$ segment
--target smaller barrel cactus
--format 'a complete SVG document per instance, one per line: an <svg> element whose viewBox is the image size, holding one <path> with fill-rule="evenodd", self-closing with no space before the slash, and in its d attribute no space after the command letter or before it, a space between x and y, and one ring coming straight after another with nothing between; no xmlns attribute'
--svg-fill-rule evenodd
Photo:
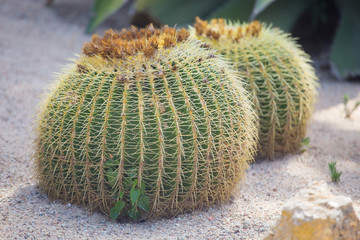
<svg viewBox="0 0 360 240"><path fill-rule="evenodd" d="M95 34L90 42L83 45L83 53L71 68L64 73L44 103L40 114L36 140L36 165L41 188L51 197L89 206L93 210L99 210L116 218L120 213L131 218L170 217L227 200L235 190L255 152L256 140L256 117L246 92L241 85L236 73L223 59L194 39L190 40L188 31L165 27L159 30L150 26L145 29L133 28L119 32L108 30L102 38Z"/></svg>
<svg viewBox="0 0 360 240"><path fill-rule="evenodd" d="M292 37L278 29L268 26L257 21L243 24L235 23L221 19L214 19L209 22L196 18L194 26L191 30L193 36L207 43L229 59L240 73L242 78L247 84L247 89L252 95L252 100L259 119L259 129L258 158L272 158L283 154L296 152L301 146L301 142L304 138L316 95L317 78L313 68L310 64L309 56L297 45Z"/></svg>

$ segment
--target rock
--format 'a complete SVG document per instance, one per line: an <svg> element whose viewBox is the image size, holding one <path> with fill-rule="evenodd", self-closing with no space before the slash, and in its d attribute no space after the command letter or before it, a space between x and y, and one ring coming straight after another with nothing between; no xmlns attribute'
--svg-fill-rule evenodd
<svg viewBox="0 0 360 240"><path fill-rule="evenodd" d="M286 203L282 212L282 216L277 224L265 238L264 240L337 240L360 240L360 222L355 213L353 208L351 198L344 196L335 196L329 190L325 181L311 183L309 188L301 190L297 195Z"/></svg>

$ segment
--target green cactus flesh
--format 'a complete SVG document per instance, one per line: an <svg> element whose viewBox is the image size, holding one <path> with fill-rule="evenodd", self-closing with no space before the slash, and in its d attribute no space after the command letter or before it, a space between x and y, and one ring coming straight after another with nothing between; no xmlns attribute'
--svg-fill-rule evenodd
<svg viewBox="0 0 360 240"><path fill-rule="evenodd" d="M308 55L302 51L293 38L277 29L265 26L256 21L249 24L243 24L227 22L222 19L215 19L208 23L197 18L194 26L191 30L192 35L201 40L206 42L212 47L216 49L224 56L231 61L247 84L245 89L252 94L252 100L259 119L259 137L257 158L271 158L298 151L301 146L301 141L306 135L306 127L312 112L313 104L317 94L316 92L317 80L314 70L310 63Z"/></svg>
<svg viewBox="0 0 360 240"><path fill-rule="evenodd" d="M36 142L36 166L41 188L51 197L87 206L92 210L99 210L107 214L119 198L120 191L125 193L123 199L128 210L131 206L129 192L135 178L139 184L145 183L145 194L150 200L150 212L141 214L143 218L156 217L168 217L226 201L236 189L239 180L243 178L247 166L255 151L257 130L255 114L248 99L248 95L239 83L237 75L221 57L214 55L213 51L201 47L201 43L190 39L172 42L165 36L158 34L158 41L153 44L156 51L144 47L138 52L125 49L128 55L118 52L118 57L110 58L106 53L106 40L94 36L92 43L84 46L84 52L70 69L63 74L42 106L39 117ZM96 48L97 54L91 53L91 48ZM115 49L109 54L114 54L117 45L111 45ZM142 42L148 43L148 38Z"/></svg>

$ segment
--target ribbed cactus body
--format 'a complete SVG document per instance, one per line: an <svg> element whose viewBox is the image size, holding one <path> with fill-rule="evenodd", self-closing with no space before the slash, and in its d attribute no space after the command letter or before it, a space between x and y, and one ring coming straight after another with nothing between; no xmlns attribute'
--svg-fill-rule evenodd
<svg viewBox="0 0 360 240"><path fill-rule="evenodd" d="M301 142L306 135L306 129L316 95L317 79L313 68L310 64L309 56L301 50L290 35L282 32L281 30L265 26L256 21L249 24L243 24L227 22L221 19L208 22L197 19L191 34L208 43L233 63L246 83L247 89L252 95L252 100L259 119L259 130L258 157L272 159L276 156L296 152L301 146Z"/></svg>
<svg viewBox="0 0 360 240"><path fill-rule="evenodd" d="M140 188L140 183L145 183L145 193L150 200L150 209L148 213L143 212L143 217L175 216L180 213L222 202L229 198L246 170L248 161L252 159L256 134L255 116L247 95L234 73L226 62L211 51L200 47L202 45L196 41L184 40L166 48L159 45L149 58L144 50L121 59L108 58L95 54L88 54L76 60L74 66L63 75L44 104L40 116L37 139L36 156L37 169L41 187L49 196L70 202L88 205L94 210L100 210L107 214L119 198L120 192L124 192L125 210L130 207L130 196L129 191L135 178ZM100 48L93 40L93 45L101 52ZM84 52L88 49L92 46L84 45Z"/></svg>

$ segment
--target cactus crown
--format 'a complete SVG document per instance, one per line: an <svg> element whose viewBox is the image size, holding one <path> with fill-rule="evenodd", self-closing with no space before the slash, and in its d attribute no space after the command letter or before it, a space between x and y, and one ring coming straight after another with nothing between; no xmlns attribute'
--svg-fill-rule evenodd
<svg viewBox="0 0 360 240"><path fill-rule="evenodd" d="M209 24L207 20L202 20L198 17L196 17L194 25L197 35L201 36L205 36L211 39L218 40L223 38L232 40L238 42L242 38L249 36L256 37L260 34L262 28L262 24L256 20L245 26L240 26L234 27L228 24L225 20L221 18L217 19L212 19Z"/></svg>
<svg viewBox="0 0 360 240"><path fill-rule="evenodd" d="M105 32L104 37L100 39L99 35L95 34L90 42L84 44L83 49L83 53L87 56L91 56L98 55L105 59L119 59L124 60L130 56L136 55L140 52L142 52L144 56L148 58L153 56L156 51L160 48L169 48L174 46L178 43L185 41L190 35L186 29L177 30L166 26L161 29L156 29L150 24L148 27L140 30L133 26L129 29L124 29L119 32L111 29Z"/></svg>

